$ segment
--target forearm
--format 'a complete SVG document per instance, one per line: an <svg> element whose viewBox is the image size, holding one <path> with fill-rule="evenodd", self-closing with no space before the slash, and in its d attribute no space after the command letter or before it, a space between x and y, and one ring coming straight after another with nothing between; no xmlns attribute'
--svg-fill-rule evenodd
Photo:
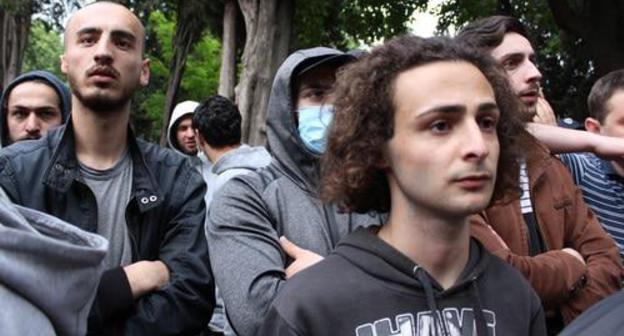
<svg viewBox="0 0 624 336"><path fill-rule="evenodd" d="M569 300L573 290L586 274L586 266L571 255L565 252L558 250L553 250L534 256L524 256L516 255L508 251L495 251L494 254L502 258L508 262L525 276L544 304L547 309L559 306Z"/></svg>
<svg viewBox="0 0 624 336"><path fill-rule="evenodd" d="M596 145L596 135L589 132L577 130L572 130L560 127L538 123L526 123L526 130L530 133L548 148L552 154L556 154L574 152L594 152Z"/></svg>
<svg viewBox="0 0 624 336"><path fill-rule="evenodd" d="M586 285L563 307L562 312L565 321L570 321L592 305L620 289L623 273L619 250L612 238L607 235L591 211L586 207L581 198L581 194L577 189L576 194L575 218L579 219L574 228L572 239L575 248L586 260L588 272Z"/></svg>
<svg viewBox="0 0 624 336"><path fill-rule="evenodd" d="M143 296L153 291L158 289L168 283L170 275L167 266L161 261L139 261L123 268L124 272L126 276L134 299L138 299Z"/></svg>
<svg viewBox="0 0 624 336"><path fill-rule="evenodd" d="M574 130L537 123L528 123L525 129L530 133L548 148L552 154L557 154L577 152L590 152L605 159L620 159L624 158L624 139L617 137L607 136L586 131Z"/></svg>
<svg viewBox="0 0 624 336"><path fill-rule="evenodd" d="M471 217L470 221L471 235L482 243L490 252L506 261L524 275L547 307L555 307L569 299L569 290L586 274L586 269L583 263L570 254L561 250L553 250L534 256L519 255L510 250L494 230L490 228L485 218L476 215Z"/></svg>

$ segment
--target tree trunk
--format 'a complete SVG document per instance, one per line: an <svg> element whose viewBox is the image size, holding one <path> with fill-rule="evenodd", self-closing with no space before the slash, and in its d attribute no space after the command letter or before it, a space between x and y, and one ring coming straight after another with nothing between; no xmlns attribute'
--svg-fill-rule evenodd
<svg viewBox="0 0 624 336"><path fill-rule="evenodd" d="M244 65L240 80L237 100L243 119L242 129L243 141L254 145L264 144L266 138L265 131L265 123L268 101L274 75L278 67L288 54L290 44L294 9L292 0L239 0L239 5L244 17L246 32L246 40L242 60Z"/></svg>
<svg viewBox="0 0 624 336"><path fill-rule="evenodd" d="M235 0L227 0L225 4L223 23L223 31L221 57L221 64L219 85L218 92L219 94L232 100L234 99L234 89L236 78L236 25L237 5Z"/></svg>
<svg viewBox="0 0 624 336"><path fill-rule="evenodd" d="M178 3L176 32L173 43L173 55L170 68L170 76L165 101L163 123L161 130L160 145L165 147L167 143L167 130L172 110L176 101L179 88L184 72L187 58L193 46L201 37L203 32L207 25L206 14L206 4L202 1L186 1L180 0Z"/></svg>
<svg viewBox="0 0 624 336"><path fill-rule="evenodd" d="M165 98L164 115L163 124L161 130L160 145L164 147L167 145L167 130L173 108L177 98L178 91L185 67L187 57L191 47L190 42L180 48L176 42L174 49L174 53L170 70L170 77Z"/></svg>
<svg viewBox="0 0 624 336"><path fill-rule="evenodd" d="M584 1L581 12L575 12L570 6L569 2L565 0L548 0L549 6L559 28L574 37L581 39L593 63L597 75L602 76L616 69L624 68L624 28L623 24L624 20L623 7L619 0Z"/></svg>
<svg viewBox="0 0 624 336"><path fill-rule="evenodd" d="M4 8L0 8L0 54L1 60L0 69L0 73L2 77L2 86L3 88L21 72L22 65L30 28L32 11L32 5L31 1L24 1L11 10Z"/></svg>

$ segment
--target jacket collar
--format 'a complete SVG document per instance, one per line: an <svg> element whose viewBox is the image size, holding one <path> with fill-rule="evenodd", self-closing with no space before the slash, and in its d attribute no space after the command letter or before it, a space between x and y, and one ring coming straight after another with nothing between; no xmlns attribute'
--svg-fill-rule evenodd
<svg viewBox="0 0 624 336"><path fill-rule="evenodd" d="M47 186L60 192L64 193L68 192L74 181L83 181L80 171L80 167L77 158L73 125L70 117L65 126L61 126L51 136L60 138L54 149L51 159L43 175L43 183ZM128 145L133 167L133 172L131 198L136 198L137 204L141 213L159 205L163 200L163 196L157 187L158 186L148 168L138 140L133 133L132 129L128 124Z"/></svg>

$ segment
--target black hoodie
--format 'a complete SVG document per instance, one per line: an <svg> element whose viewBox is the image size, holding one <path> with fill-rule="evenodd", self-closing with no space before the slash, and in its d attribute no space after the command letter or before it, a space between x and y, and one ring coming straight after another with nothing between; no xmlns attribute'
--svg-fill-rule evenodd
<svg viewBox="0 0 624 336"><path fill-rule="evenodd" d="M443 335L447 336L480 335L546 335L544 317L539 299L521 274L502 261L492 256L475 240L471 240L469 260L455 285L445 290L421 268L404 255L380 239L368 229L361 228L346 237L324 261L298 274L286 283L274 302L258 335L346 335L369 336L412 335L418 336Z"/></svg>

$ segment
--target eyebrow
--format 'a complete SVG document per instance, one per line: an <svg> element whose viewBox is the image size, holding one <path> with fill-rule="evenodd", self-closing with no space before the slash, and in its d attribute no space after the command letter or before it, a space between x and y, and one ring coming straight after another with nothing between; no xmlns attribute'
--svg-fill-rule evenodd
<svg viewBox="0 0 624 336"><path fill-rule="evenodd" d="M128 31L122 30L114 30L110 33L112 37L117 39L121 38L131 40L129 41L135 42L136 38L134 34ZM76 34L78 36L88 34L100 34L102 33L102 29L93 27L86 27L77 31Z"/></svg>
<svg viewBox="0 0 624 336"><path fill-rule="evenodd" d="M466 111L465 105L461 105L457 104L458 105L443 105L435 106L426 110L426 111L418 115L416 118L421 118L431 114L437 113L448 114L458 114L462 113ZM479 112L495 110L499 110L497 104L493 102L486 102L478 105L477 110Z"/></svg>
<svg viewBox="0 0 624 336"><path fill-rule="evenodd" d="M87 27L81 29L76 32L76 36L78 36L86 34L90 34L101 33L102 31L101 29L92 27Z"/></svg>
<svg viewBox="0 0 624 336"><path fill-rule="evenodd" d="M32 110L53 109L57 107L57 105L53 104L40 105L34 106L25 105L17 104L18 105L13 105L9 107L9 110L13 109L16 110Z"/></svg>
<svg viewBox="0 0 624 336"><path fill-rule="evenodd" d="M535 57L537 53L533 52L528 54L526 54L522 52L513 52L502 56L501 61L502 61L513 58L524 58L525 56L530 59Z"/></svg>

